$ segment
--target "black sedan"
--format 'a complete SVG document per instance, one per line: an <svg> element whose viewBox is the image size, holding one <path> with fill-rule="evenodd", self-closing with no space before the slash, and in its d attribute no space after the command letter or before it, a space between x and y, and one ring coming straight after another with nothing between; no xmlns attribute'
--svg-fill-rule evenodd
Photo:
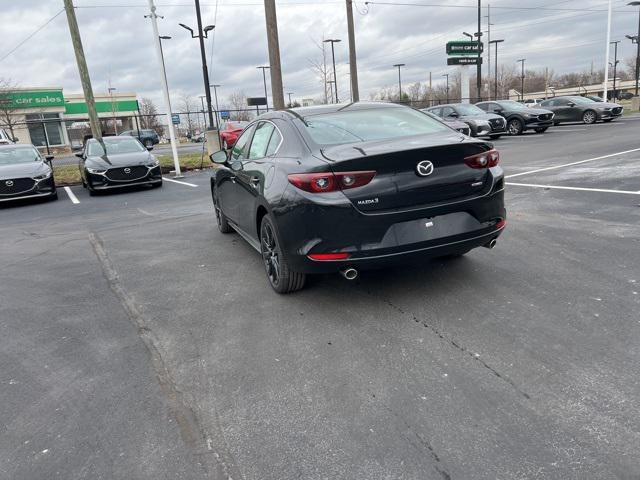
<svg viewBox="0 0 640 480"><path fill-rule="evenodd" d="M471 130L468 124L454 118L445 119L438 116L431 112L426 109L422 109L421 111L432 118L445 124L451 128L458 131L464 135L471 136Z"/></svg>
<svg viewBox="0 0 640 480"><path fill-rule="evenodd" d="M475 104L485 112L497 114L502 116L506 119L507 125L507 133L511 135L519 135L528 130L533 130L537 133L543 133L553 125L554 114L549 110L538 108L530 108L521 103L510 100L502 100L498 101L492 101L480 102Z"/></svg>
<svg viewBox="0 0 640 480"><path fill-rule="evenodd" d="M474 105L458 103L460 104L449 104L429 108L428 111L446 120L451 119L461 120L470 126L471 135L475 137L482 137L487 136L492 139L496 139L506 133L506 120L502 116L492 113L488 113Z"/></svg>
<svg viewBox="0 0 640 480"><path fill-rule="evenodd" d="M137 139L127 136L119 136L115 137L103 137L104 148L96 139L89 139L82 153L75 154L80 158L79 165L83 186L88 189L90 195L95 195L97 192L139 185L148 185L158 187L162 186L162 178L160 165L158 161L149 151L152 147L144 147Z"/></svg>
<svg viewBox="0 0 640 480"><path fill-rule="evenodd" d="M261 254L270 284L279 293L293 292L303 287L306 274L341 272L346 279L354 279L361 269L377 268L426 257L461 255L481 245L492 248L505 227L504 186L503 170L498 166L499 156L490 143L470 138L411 108L395 104L364 102L350 104L309 107L267 113L250 123L229 153L222 151L213 154L210 159L220 165L211 179L212 196L219 229L224 233L236 231Z"/></svg>
<svg viewBox="0 0 640 480"><path fill-rule="evenodd" d="M26 145L11 144L9 145L0 145L0 202L39 198L57 199L57 193L52 168L50 163L54 156L47 155L43 157L33 145Z"/></svg>
<svg viewBox="0 0 640 480"><path fill-rule="evenodd" d="M609 122L619 117L623 114L623 107L615 103L601 102L595 101L585 97L577 96L562 96L549 99L542 102L542 107L555 112L554 124L559 124L562 122L582 122L586 124L593 124L598 121Z"/></svg>

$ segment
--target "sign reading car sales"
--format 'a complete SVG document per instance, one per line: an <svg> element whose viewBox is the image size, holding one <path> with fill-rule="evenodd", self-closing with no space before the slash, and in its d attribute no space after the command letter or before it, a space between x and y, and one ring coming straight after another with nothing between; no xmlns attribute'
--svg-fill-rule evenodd
<svg viewBox="0 0 640 480"><path fill-rule="evenodd" d="M451 41L446 44L446 53L449 55L476 55L483 52L483 43L474 42L468 41Z"/></svg>
<svg viewBox="0 0 640 480"><path fill-rule="evenodd" d="M465 57L459 56L461 57L451 57L447 59L447 65L478 65L478 63L483 64L482 57L478 58L477 56L471 57Z"/></svg>

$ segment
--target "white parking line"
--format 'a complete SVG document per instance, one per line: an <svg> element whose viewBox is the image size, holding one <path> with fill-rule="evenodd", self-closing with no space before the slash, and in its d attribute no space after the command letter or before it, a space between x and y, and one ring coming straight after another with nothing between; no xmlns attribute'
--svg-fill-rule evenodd
<svg viewBox="0 0 640 480"><path fill-rule="evenodd" d="M585 163L599 160L635 152L640 151L640 147L635 149L629 150L593 158L565 164L542 168L510 175L508 175L504 178L511 178L529 174L552 170Z"/></svg>
<svg viewBox="0 0 640 480"><path fill-rule="evenodd" d="M75 204L79 204L80 202L70 188L71 187L65 186L64 189L72 203Z"/></svg>
<svg viewBox="0 0 640 480"><path fill-rule="evenodd" d="M182 181L180 181L172 179L165 177L162 178L165 180L171 182L176 183L187 186L192 187L198 187L198 185Z"/></svg>
<svg viewBox="0 0 640 480"><path fill-rule="evenodd" d="M557 186L534 184L514 183L510 182L506 182L506 185L515 186L519 186L536 188L553 189L565 190L584 191L593 192L612 193L621 194L640 195L640 191L633 191L617 190L607 189L587 188L577 187Z"/></svg>

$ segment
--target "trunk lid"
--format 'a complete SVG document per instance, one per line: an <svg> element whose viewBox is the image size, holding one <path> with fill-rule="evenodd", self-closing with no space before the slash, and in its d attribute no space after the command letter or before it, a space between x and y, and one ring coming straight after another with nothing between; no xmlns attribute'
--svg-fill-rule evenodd
<svg viewBox="0 0 640 480"><path fill-rule="evenodd" d="M467 140L453 133L444 137L442 134L358 143L327 147L321 150L324 158L328 160L334 173L355 171L376 170L376 176L368 185L343 191L356 208L364 213L397 209L414 209L455 200L470 198L478 194L484 189L488 176L488 169L474 169L465 164L463 158L490 150L492 144L473 140ZM433 173L423 177L416 172L418 164L427 160L433 164Z"/></svg>

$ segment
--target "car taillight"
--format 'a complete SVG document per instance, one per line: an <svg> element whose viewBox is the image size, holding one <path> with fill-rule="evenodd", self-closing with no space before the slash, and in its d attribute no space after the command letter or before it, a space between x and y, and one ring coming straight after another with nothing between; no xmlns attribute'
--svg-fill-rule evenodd
<svg viewBox="0 0 640 480"><path fill-rule="evenodd" d="M337 253L325 253L309 254L308 257L309 259L317 261L328 261L345 260L350 257L350 253L343 253L339 252Z"/></svg>
<svg viewBox="0 0 640 480"><path fill-rule="evenodd" d="M377 173L374 171L360 171L358 172L320 173L298 174L292 174L288 176L289 182L300 189L312 193L323 193L360 187L370 183Z"/></svg>
<svg viewBox="0 0 640 480"><path fill-rule="evenodd" d="M500 156L498 151L494 149L485 152L464 158L464 160L466 165L472 168L478 169L489 168L497 166L499 162Z"/></svg>

